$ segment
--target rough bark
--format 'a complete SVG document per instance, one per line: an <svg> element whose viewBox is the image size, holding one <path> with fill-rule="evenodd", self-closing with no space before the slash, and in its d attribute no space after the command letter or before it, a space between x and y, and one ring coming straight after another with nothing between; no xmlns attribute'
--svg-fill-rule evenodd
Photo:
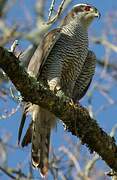
<svg viewBox="0 0 117 180"><path fill-rule="evenodd" d="M101 157L113 170L117 172L117 146L116 146L114 138L110 137L107 133L102 130L94 119L91 118L86 108L83 107L79 104L73 104L69 102L62 98L60 98L56 96L39 82L37 82L35 78L29 77L24 68L20 65L19 64L19 60L11 53L4 49L5 48L0 47L0 66L8 76L22 96L25 101L29 101L35 104L37 104L48 110L52 112L63 121L66 126L68 131L69 131L74 135L80 138L83 144L85 144L89 148L90 152L96 151Z"/></svg>

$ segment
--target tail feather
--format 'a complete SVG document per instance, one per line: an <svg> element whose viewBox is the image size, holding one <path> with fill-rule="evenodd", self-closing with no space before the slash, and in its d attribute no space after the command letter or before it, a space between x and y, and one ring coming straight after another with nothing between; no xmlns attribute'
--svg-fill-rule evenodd
<svg viewBox="0 0 117 180"><path fill-rule="evenodd" d="M32 132L32 124L31 122L24 137L23 136L22 144L21 142L22 147L27 146L30 142L31 144Z"/></svg>
<svg viewBox="0 0 117 180"><path fill-rule="evenodd" d="M21 120L20 125L18 132L18 144L20 144L20 140L22 135L22 133L26 119L27 112L31 109L28 108L30 107L30 103L25 103L24 105L23 112Z"/></svg>
<svg viewBox="0 0 117 180"><path fill-rule="evenodd" d="M32 105L34 106L33 111L32 117L33 121L32 132L32 165L35 167L40 169L40 173L44 176L47 174L49 166L49 153L50 139L51 129L53 125L54 127L55 116L51 113L36 105Z"/></svg>
<svg viewBox="0 0 117 180"><path fill-rule="evenodd" d="M20 141L23 129L25 123L26 117L26 113L24 112L22 116L20 125L18 133L18 146L20 143Z"/></svg>
<svg viewBox="0 0 117 180"><path fill-rule="evenodd" d="M40 156L40 162L39 166L41 174L44 176L47 174L49 167L49 154L50 140L51 129L48 129L48 132L45 137L42 137L42 145L41 149L40 153L41 151Z"/></svg>

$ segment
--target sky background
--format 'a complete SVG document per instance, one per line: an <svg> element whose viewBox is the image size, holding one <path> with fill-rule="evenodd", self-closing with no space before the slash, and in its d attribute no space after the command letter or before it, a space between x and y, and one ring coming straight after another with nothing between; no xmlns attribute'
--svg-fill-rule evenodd
<svg viewBox="0 0 117 180"><path fill-rule="evenodd" d="M97 37L102 37L104 30L105 24L106 26L105 18L110 11L111 13L115 10L117 10L117 2L114 0L108 0L110 1L104 0L100 1L95 0L83 1L73 0L72 6L78 3L87 3L91 4L96 7L100 11L101 15L101 19L97 21L97 20L91 25L89 35L93 34ZM35 0L17 0L15 5L13 6L8 14L7 24L10 25L14 22L17 22L22 25L22 21L28 23L30 23L25 16L25 10L29 11L27 16L32 17L32 21L31 24L35 24L35 19L36 17L34 11ZM20 124L21 109L19 109L16 114L15 114L6 120L1 120L0 123L1 137L2 135L3 137L6 132L9 134L9 144L13 145L17 144L17 137L19 122ZM114 105L104 111L97 114L96 117L97 120L100 125L105 131L109 133L114 125L117 121L117 106L115 105ZM28 148L14 150L10 148L8 153L10 154L9 158L8 163L11 167L15 167L18 166L17 162L21 161L19 162L24 165L24 167L25 171L29 170L26 167L29 160L30 152L30 146L26 147ZM57 153L57 148L63 144L68 145L65 139L66 139L67 135L68 135L71 140L75 143L77 144L78 142L77 138L72 136L71 133L66 132L65 133L63 128L62 123L58 123L57 128L53 131L52 135L52 139L51 143ZM92 102L94 112L95 111L96 111L103 105L108 103L106 98L102 96L99 91L95 89ZM108 86L108 82L104 80L104 82L99 76L101 72L103 70L97 67L95 76L91 85L90 90L91 92L97 80L100 81L100 85L105 83L105 86ZM90 47L94 50L98 58L103 58L105 51L103 46L97 45L90 43ZM114 83L114 84L111 88L110 92L110 96L116 100L117 100L117 98L116 91L117 93L116 83ZM7 104L9 111L13 108L14 108L19 105L15 102L9 97ZM23 49L27 48L30 43L28 41L20 40L20 44L18 48ZM82 99L81 104L87 107L88 101L87 95ZM1 114L4 114L4 106L7 106L3 104L5 103L1 101L0 106ZM50 0L48 0L47 7L47 12L46 12L48 15L48 10L50 6ZM82 152L85 149L86 153L88 153L88 149L83 146L82 147ZM58 0L56 6L62 1ZM101 161L101 167L103 166L104 162ZM111 40L111 34L107 39ZM10 84L5 85L8 87ZM7 179L6 175L4 179ZM110 80L111 82L111 78L109 76ZM70 6L68 10L71 8ZM106 30L109 31L109 29Z"/></svg>

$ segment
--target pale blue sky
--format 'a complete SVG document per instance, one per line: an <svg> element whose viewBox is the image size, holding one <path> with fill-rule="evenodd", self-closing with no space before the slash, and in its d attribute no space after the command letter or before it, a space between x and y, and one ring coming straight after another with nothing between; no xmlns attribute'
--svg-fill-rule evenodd
<svg viewBox="0 0 117 180"><path fill-rule="evenodd" d="M108 11L112 11L116 9L117 9L117 2L114 0L97 0L93 0L83 1L73 0L73 6L77 3L89 3L97 7L101 13L101 18L99 21L95 21L92 26L91 25L90 31L96 33L99 37L102 36L102 32L104 27L104 17L107 15ZM8 24L12 24L12 22L16 22L21 23L24 19L24 10L22 10L22 3L24 3L26 8L30 10L30 14L33 18L32 21L35 21L35 15L33 11L35 2L35 0L24 0L26 1L20 0L22 1L17 1L16 5L12 9L10 13L9 12ZM110 132L110 131L113 126L117 121L117 108L116 106L112 106L109 110L105 111L97 116L98 121L99 121L101 127L103 127L106 131ZM0 127L7 131L12 133L12 136L10 142L13 145L17 143L17 137L18 127L20 120L20 113L18 110L18 112L7 120L0 121ZM13 167L15 167L19 161L25 161L30 151L30 147L21 150L13 151L10 150L9 154L10 154L9 160L9 164ZM66 134L70 136L72 140L76 142L77 144L77 139L74 137L70 135L72 134L63 131L63 127L60 123L57 128L53 133L52 139L54 140L52 142L56 148L60 145L65 143L64 138ZM104 103L106 103L106 100L96 91L94 94L93 104L94 110L96 110ZM102 57L104 52L104 51L103 47L96 45L91 46L91 47L95 52L97 56L98 57ZM114 86L111 91L111 95L117 99L116 92L117 89ZM20 46L22 49L26 48L29 43L22 41L21 40ZM9 108L17 106L16 105L16 103L15 103L9 99L9 104L10 104ZM82 104L87 105L87 97L86 97L82 100ZM99 78L95 75L93 82ZM47 9L49 6L51 1L48 1ZM56 2L61 2L60 0ZM92 88L92 87L93 86L89 87ZM7 179L7 177L4 178Z"/></svg>

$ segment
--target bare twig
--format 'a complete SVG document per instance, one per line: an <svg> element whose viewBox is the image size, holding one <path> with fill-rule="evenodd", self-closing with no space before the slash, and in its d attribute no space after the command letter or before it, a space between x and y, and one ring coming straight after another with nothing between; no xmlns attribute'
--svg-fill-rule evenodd
<svg viewBox="0 0 117 180"><path fill-rule="evenodd" d="M59 149L59 151L64 153L67 154L67 155L72 162L73 162L75 167L76 167L77 172L81 172L81 169L79 164L77 160L73 154L71 154L73 153L69 151L68 148L63 147L65 146L61 146Z"/></svg>
<svg viewBox="0 0 117 180"><path fill-rule="evenodd" d="M99 155L95 154L97 155L94 155L93 159L89 160L85 167L85 168L84 172L85 176L89 177L90 173L94 166L96 162L100 159Z"/></svg>
<svg viewBox="0 0 117 180"><path fill-rule="evenodd" d="M54 17L50 19L50 16L49 18L49 22L48 20L47 25L54 23L59 17L60 16L63 9L63 6L66 0L62 0L62 1L55 16ZM53 7L50 8L53 9ZM50 14L51 14L51 13L50 12Z"/></svg>
<svg viewBox="0 0 117 180"><path fill-rule="evenodd" d="M108 62L107 67L110 71L110 69L117 71L117 64L115 63L116 64ZM105 63L105 60L104 59L100 60L102 59L97 59L97 63L102 67L104 67Z"/></svg>
<svg viewBox="0 0 117 180"><path fill-rule="evenodd" d="M98 38L100 39L96 38L93 38L93 42L97 44L101 44L107 47L113 51L117 53L117 46L111 43L104 38Z"/></svg>
<svg viewBox="0 0 117 180"><path fill-rule="evenodd" d="M0 3L0 16L1 18L4 14L4 10L7 4L8 0L1 0Z"/></svg>
<svg viewBox="0 0 117 180"><path fill-rule="evenodd" d="M49 10L48 19L48 21L50 21L52 14L54 10L54 5L56 0L52 0Z"/></svg>
<svg viewBox="0 0 117 180"><path fill-rule="evenodd" d="M12 175L11 169L5 168L4 168L0 166L0 170L2 171L8 176L13 179L18 179L16 177Z"/></svg>
<svg viewBox="0 0 117 180"><path fill-rule="evenodd" d="M6 119L5 120L15 114L19 109L21 104L20 103L14 108L12 108L10 112L8 112L5 114L0 115L0 120Z"/></svg>

